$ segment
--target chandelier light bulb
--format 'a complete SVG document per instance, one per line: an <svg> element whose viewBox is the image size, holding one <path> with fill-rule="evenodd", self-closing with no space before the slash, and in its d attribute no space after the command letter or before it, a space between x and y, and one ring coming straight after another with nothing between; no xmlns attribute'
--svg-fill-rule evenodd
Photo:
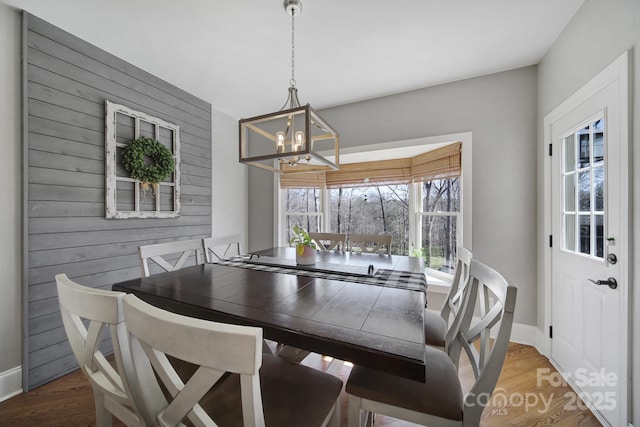
<svg viewBox="0 0 640 427"><path fill-rule="evenodd" d="M285 144L285 136L284 132L280 131L276 133L277 143L277 152L280 153L284 152Z"/></svg>
<svg viewBox="0 0 640 427"><path fill-rule="evenodd" d="M298 131L295 133L295 137L294 150L297 151L301 149L304 141L304 132L300 131Z"/></svg>

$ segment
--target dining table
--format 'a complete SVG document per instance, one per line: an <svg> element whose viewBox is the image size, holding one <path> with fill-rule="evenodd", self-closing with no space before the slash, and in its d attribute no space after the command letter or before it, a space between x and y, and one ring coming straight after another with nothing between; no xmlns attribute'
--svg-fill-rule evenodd
<svg viewBox="0 0 640 427"><path fill-rule="evenodd" d="M295 247L276 247L246 255L123 281L112 285L112 289L134 294L146 302L175 313L213 321L258 327L262 328L264 339L423 382L425 378L424 310L426 306L426 281L422 259L416 257L334 251L317 251L315 264L302 266L296 263Z"/></svg>

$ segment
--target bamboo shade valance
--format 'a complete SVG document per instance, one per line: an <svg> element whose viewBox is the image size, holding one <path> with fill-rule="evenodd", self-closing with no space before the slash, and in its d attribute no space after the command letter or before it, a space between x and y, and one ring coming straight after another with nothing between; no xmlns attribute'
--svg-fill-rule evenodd
<svg viewBox="0 0 640 427"><path fill-rule="evenodd" d="M324 188L325 184L325 172L304 172L306 173L284 174L280 174L280 188Z"/></svg>
<svg viewBox="0 0 640 427"><path fill-rule="evenodd" d="M409 183L413 181L425 181L455 177L461 175L461 141L410 158L354 163L341 165L339 170L335 171L287 174L280 174L280 188L323 188L326 184L327 188L347 187L386 184L396 184Z"/></svg>
<svg viewBox="0 0 640 427"><path fill-rule="evenodd" d="M427 152L412 158L412 177L414 181L429 181L437 179L445 179L460 176L461 172L461 142L457 142L432 151Z"/></svg>
<svg viewBox="0 0 640 427"><path fill-rule="evenodd" d="M411 158L397 159L347 164L342 164L339 171L328 171L326 174L326 184L328 188L335 188L345 186L357 186L377 184L399 184L411 182Z"/></svg>

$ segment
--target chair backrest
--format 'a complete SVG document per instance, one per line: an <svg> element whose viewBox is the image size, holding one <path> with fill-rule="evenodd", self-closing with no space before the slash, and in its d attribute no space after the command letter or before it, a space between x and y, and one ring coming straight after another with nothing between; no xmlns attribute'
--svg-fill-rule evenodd
<svg viewBox="0 0 640 427"><path fill-rule="evenodd" d="M452 321L453 322L460 312L464 296L464 292L469 281L470 275L470 265L473 257L472 252L463 247L457 247L457 262L455 271L450 290L441 311L441 316L450 327ZM454 328L448 327L447 334L445 340L445 350L447 349L456 332Z"/></svg>
<svg viewBox="0 0 640 427"><path fill-rule="evenodd" d="M135 378L121 304L126 293L95 289L75 283L64 274L57 274L56 279L60 310L65 330L73 352L81 369L91 384L95 395L97 425L111 425L111 413L128 425L155 425L153 417L149 415L135 384L131 382L131 378ZM115 369L109 362L99 348L104 332L107 327L110 332L115 358ZM160 396L162 392L158 387L145 389L146 396L152 400ZM150 366L140 365L141 374L152 374Z"/></svg>
<svg viewBox="0 0 640 427"><path fill-rule="evenodd" d="M392 234L349 234L349 244L351 253L352 252L360 250L363 253L378 253L383 249L387 254L391 254Z"/></svg>
<svg viewBox="0 0 640 427"><path fill-rule="evenodd" d="M172 271L181 269L191 256L195 256L195 265L204 264L204 256L203 243L202 239L194 239L190 240L185 240L156 244L141 246L139 248L139 254L141 261L141 267L143 276L147 277L151 274L150 269L149 260L151 260L165 271ZM175 261L171 261L168 256L179 256Z"/></svg>
<svg viewBox="0 0 640 427"><path fill-rule="evenodd" d="M240 247L240 235L236 234L237 235L231 235L216 237L212 237L203 239L206 262L210 263L217 260L220 261L225 260L242 255Z"/></svg>
<svg viewBox="0 0 640 427"><path fill-rule="evenodd" d="M335 233L313 232L309 233L310 238L314 240L317 245L319 250L329 251L330 250L346 250L346 234L342 233Z"/></svg>
<svg viewBox="0 0 640 427"><path fill-rule="evenodd" d="M470 266L470 280L463 304L464 315L458 316L452 327L456 328L455 339L451 342L448 351L453 362L458 365L461 351L464 350L468 357L476 380L465 400L464 414L465 422L471 420L470 425L474 425L474 420L479 420L485 405L482 404L482 396L490 396L494 389L501 371L507 351L512 327L517 291L516 286L510 284L494 269L472 258ZM491 329L499 323L495 339L490 337ZM472 322L474 314L479 314L480 320ZM475 347L478 340L480 349Z"/></svg>
<svg viewBox="0 0 640 427"><path fill-rule="evenodd" d="M262 329L251 327L219 323L178 315L153 306L130 294L124 298L124 316L130 336L133 357L136 368L140 360L149 360L157 376L170 395L170 402L164 401L162 409L156 412L157 418L161 425L176 425L187 416L195 425L214 426L214 422L198 403L210 388L228 372L240 374L243 420L245 426L264 425L264 418L259 377L259 372L262 362ZM185 384L166 355L196 365L197 369Z"/></svg>

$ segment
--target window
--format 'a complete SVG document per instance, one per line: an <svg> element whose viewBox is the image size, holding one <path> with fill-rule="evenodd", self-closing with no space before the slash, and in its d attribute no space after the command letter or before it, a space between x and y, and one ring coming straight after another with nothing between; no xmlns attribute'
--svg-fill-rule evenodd
<svg viewBox="0 0 640 427"><path fill-rule="evenodd" d="M604 258L604 153L603 149L604 133L604 118L598 118L586 126L572 132L563 138L563 184L564 204L563 208L564 224L564 250L600 258Z"/></svg>
<svg viewBox="0 0 640 427"><path fill-rule="evenodd" d="M378 185L362 187L342 187L329 190L330 198L329 212L330 224L329 232L352 234L393 234L391 254L409 255L409 184L400 184L398 185Z"/></svg>
<svg viewBox="0 0 640 427"><path fill-rule="evenodd" d="M342 164L339 171L324 172L316 174L280 175L280 190L279 245L288 244L292 226L298 224L310 231L321 231L351 234L376 234L389 233L393 235L392 254L423 256L427 275L449 281L455 268L457 246L463 244L462 236L463 224L470 233L470 202L462 203L462 143L442 144L436 149L424 153L425 145L421 146L422 154L410 158ZM468 149L465 162L470 162L470 135ZM471 164L465 163L465 172L471 173ZM463 221L463 208L469 218Z"/></svg>
<svg viewBox="0 0 640 427"><path fill-rule="evenodd" d="M322 203L321 196L322 191L317 188L287 188L283 190L284 216L283 233L287 244L292 238L292 229L294 225L298 225L311 232L316 232L321 230L322 216L323 218L321 207Z"/></svg>
<svg viewBox="0 0 640 427"><path fill-rule="evenodd" d="M456 250L460 240L458 236L459 229L458 222L460 215L460 178L448 178L450 179L435 180L424 182L419 185L421 205L419 235L418 240L421 244L421 255L425 260L425 266L431 274L438 275L438 272L450 275L454 272L457 258Z"/></svg>

